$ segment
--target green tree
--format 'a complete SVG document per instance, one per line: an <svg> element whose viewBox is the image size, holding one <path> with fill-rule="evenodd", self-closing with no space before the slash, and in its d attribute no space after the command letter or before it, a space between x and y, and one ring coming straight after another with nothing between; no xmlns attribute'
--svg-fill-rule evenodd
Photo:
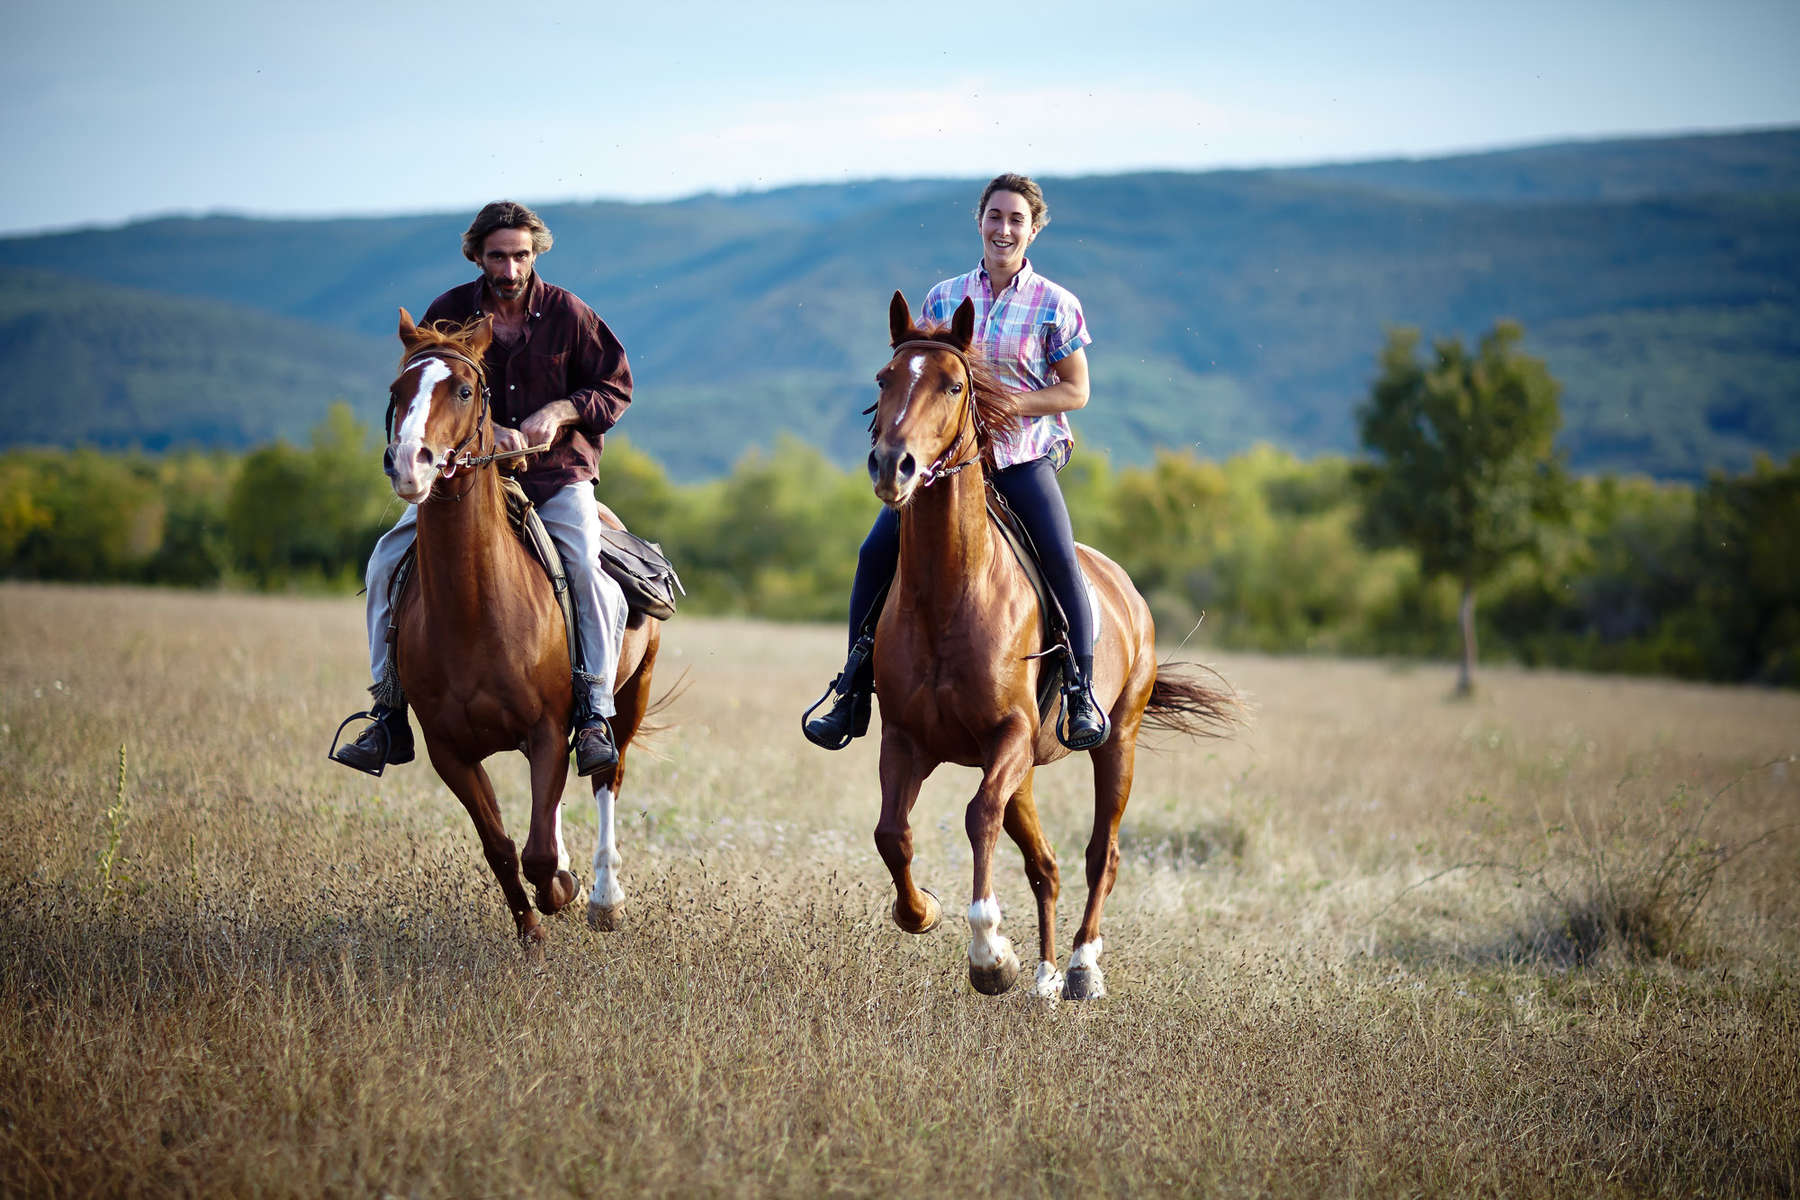
<svg viewBox="0 0 1800 1200"><path fill-rule="evenodd" d="M1417 551L1424 574L1451 577L1460 588L1461 664L1457 692L1465 695L1473 689L1476 586L1516 556L1535 552L1544 526L1567 521L1566 478L1552 442L1560 424L1558 386L1541 361L1520 350L1523 332L1517 322L1498 321L1472 356L1455 337L1434 340L1434 362L1419 363L1417 329L1390 329L1370 397L1357 411L1361 442L1375 459L1360 465L1356 477L1364 498L1362 533L1372 545L1406 545Z"/></svg>

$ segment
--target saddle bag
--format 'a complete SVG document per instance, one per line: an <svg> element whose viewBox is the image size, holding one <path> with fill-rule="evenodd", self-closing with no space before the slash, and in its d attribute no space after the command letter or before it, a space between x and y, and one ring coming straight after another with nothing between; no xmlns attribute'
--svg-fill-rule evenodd
<svg viewBox="0 0 1800 1200"><path fill-rule="evenodd" d="M685 590L673 566L658 545L625 531L604 527L600 530L602 566L623 591L630 611L644 613L658 620L668 620L676 613L676 595L685 596Z"/></svg>

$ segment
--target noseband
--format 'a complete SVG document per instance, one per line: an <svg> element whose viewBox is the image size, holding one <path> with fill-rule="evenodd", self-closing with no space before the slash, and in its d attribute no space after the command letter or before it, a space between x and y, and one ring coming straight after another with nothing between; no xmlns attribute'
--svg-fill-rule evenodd
<svg viewBox="0 0 1800 1200"><path fill-rule="evenodd" d="M968 393L964 400L964 408L968 417L968 421L959 421L956 438L921 475L919 487L927 487L939 479L954 475L980 458L979 444L982 431L979 413L975 406L975 375L966 352L955 346L940 341L915 339L900 343L893 347L895 358L904 350L940 350L953 354L964 366ZM977 444L977 454L950 467L945 465L960 452L966 430L970 430ZM875 426L871 421L871 443L875 438Z"/></svg>

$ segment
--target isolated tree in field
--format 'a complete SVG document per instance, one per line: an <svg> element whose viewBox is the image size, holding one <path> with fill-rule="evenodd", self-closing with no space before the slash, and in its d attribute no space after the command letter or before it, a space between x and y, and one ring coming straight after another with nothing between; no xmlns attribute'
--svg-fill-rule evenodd
<svg viewBox="0 0 1800 1200"><path fill-rule="evenodd" d="M1414 549L1427 576L1449 575L1461 586L1460 621L1463 645L1458 694L1472 691L1475 651L1474 588L1515 555L1534 552L1544 526L1567 521L1564 473L1552 443L1560 422L1558 386L1541 361L1518 349L1524 333L1517 323L1501 320L1483 339L1472 357L1455 337L1434 340L1432 362L1419 363L1417 329L1390 329L1380 360L1380 373L1358 415L1361 443L1375 460L1359 465L1357 478L1364 502L1362 532L1373 545L1406 545Z"/></svg>

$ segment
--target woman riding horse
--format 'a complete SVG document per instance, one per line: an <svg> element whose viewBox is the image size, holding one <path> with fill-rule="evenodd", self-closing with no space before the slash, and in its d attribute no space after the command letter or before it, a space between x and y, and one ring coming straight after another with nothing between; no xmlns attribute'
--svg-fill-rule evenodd
<svg viewBox="0 0 1800 1200"><path fill-rule="evenodd" d="M982 263L972 272L937 283L924 299L923 324L944 326L964 299L974 302L974 353L985 358L1016 405L1018 419L1008 428L990 431L995 438L993 483L1022 521L1038 553L1049 586L1066 617L1073 655L1063 686L1064 717L1057 734L1071 750L1088 750L1106 741L1110 723L1092 695L1094 618L1079 568L1070 520L1055 474L1069 459L1074 440L1066 414L1085 406L1089 393L1085 347L1091 343L1079 301L1072 293L1034 271L1025 252L1050 219L1040 186L1024 175L1002 174L987 183L977 213L983 248ZM833 698L828 710L803 725L806 738L825 749L839 749L867 731L873 690L872 629L881 599L893 579L899 553L899 520L895 509L884 506L861 548L850 597L850 659L832 684Z"/></svg>

